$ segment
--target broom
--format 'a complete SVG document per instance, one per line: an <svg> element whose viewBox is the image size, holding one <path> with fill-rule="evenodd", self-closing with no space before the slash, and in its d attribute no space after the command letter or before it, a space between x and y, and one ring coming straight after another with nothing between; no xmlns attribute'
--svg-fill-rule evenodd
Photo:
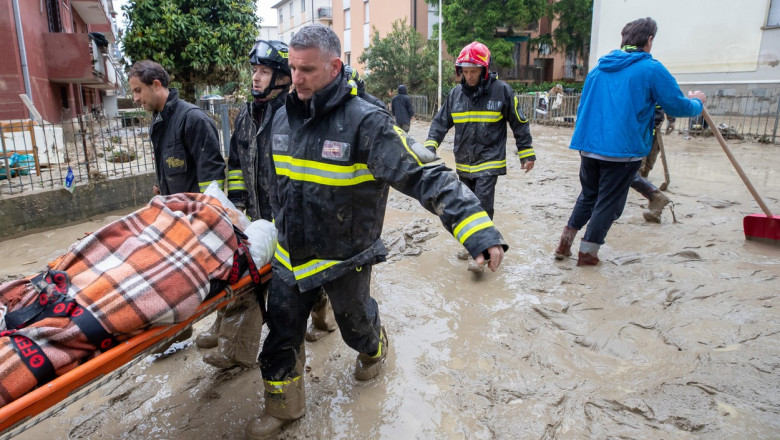
<svg viewBox="0 0 780 440"><path fill-rule="evenodd" d="M743 226L746 239L764 242L776 245L780 245L780 216L773 215L756 190L734 157L724 139L720 131L715 124L707 110L703 106L702 114L733 166L764 213L765 214L752 214L743 218Z"/></svg>

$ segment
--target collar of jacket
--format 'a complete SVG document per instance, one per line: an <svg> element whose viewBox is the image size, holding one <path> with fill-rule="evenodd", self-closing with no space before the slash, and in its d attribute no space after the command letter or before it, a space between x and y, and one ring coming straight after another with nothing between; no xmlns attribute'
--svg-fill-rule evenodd
<svg viewBox="0 0 780 440"><path fill-rule="evenodd" d="M178 94L178 90L174 88L169 88L169 94L163 109L158 113L155 114L155 116L159 115L162 120L169 119L169 116L174 112L176 105L179 101ZM153 118L154 121L157 118Z"/></svg>
<svg viewBox="0 0 780 440"><path fill-rule="evenodd" d="M344 78L343 67L342 70L333 81L314 94L308 102L301 101L298 97L296 90L289 94L286 103L287 111L289 115L295 115L304 119L313 119L321 117L353 97L351 94L352 88Z"/></svg>

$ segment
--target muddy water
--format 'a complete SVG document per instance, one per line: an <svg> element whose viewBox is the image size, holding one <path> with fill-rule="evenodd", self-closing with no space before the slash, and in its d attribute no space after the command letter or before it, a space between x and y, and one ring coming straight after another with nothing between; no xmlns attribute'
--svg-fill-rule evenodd
<svg viewBox="0 0 780 440"><path fill-rule="evenodd" d="M335 334L307 347L307 415L280 434L286 439L509 439L650 438L687 439L780 438L780 312L780 247L744 241L742 216L761 212L713 138L665 137L671 176L668 195L674 202L675 221L667 208L661 224L647 224L641 216L646 201L632 192L623 215L612 228L600 253L603 262L595 268L577 268L575 259L555 262L552 253L579 190L577 154L567 149L571 129L532 126L539 162L533 171L525 175L511 156L509 174L498 180L495 221L511 247L499 272L477 276L465 270L466 263L455 258L460 247L433 216L402 195L391 194L384 236L392 253L387 263L375 267L373 286L392 345L385 372L371 383L358 383L351 375L355 355ZM163 358L148 357L101 388L18 437L22 439L112 438L241 439L247 420L263 410L257 369L218 372L199 360L204 351L184 344L179 351ZM92 223L0 243L0 275L30 272L61 252L80 235L101 225ZM780 212L777 146L733 142L729 145L769 206ZM411 134L423 140L428 126L415 122ZM657 185L663 181L660 159L650 177ZM450 136L441 153L452 166Z"/></svg>

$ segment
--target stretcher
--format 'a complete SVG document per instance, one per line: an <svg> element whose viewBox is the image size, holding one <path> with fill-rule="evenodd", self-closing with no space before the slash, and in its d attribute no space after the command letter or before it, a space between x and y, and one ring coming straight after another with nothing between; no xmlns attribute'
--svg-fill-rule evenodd
<svg viewBox="0 0 780 440"><path fill-rule="evenodd" d="M182 322L168 326L153 327L123 342L36 389L0 408L0 440L9 439L19 434L102 386L116 376L124 372L153 352L169 343L195 322L226 306L241 295L254 295L254 285L251 275L245 275L237 282L228 286L220 292L204 301L192 316ZM271 268L270 263L258 269L261 284L265 284L271 279Z"/></svg>

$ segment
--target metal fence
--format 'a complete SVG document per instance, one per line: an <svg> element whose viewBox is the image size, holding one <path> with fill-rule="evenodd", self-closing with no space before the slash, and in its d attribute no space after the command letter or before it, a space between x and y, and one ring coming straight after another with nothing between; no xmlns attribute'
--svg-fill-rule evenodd
<svg viewBox="0 0 780 440"><path fill-rule="evenodd" d="M99 115L88 115L57 124L40 124L27 120L0 122L0 138L2 142L0 154L0 197L24 192L65 188L65 181L71 180L73 186L109 179L154 172L153 150L148 133L150 116L141 109L123 112L120 117L107 119ZM768 93L728 94L721 92L709 92L707 107L724 135L730 138L736 137L774 144L780 143L778 123L780 116L780 89ZM519 106L525 116L533 123L574 127L580 98L578 94L560 96L545 100L543 93L517 95ZM218 128L223 153L226 157L233 123L241 105L220 104L216 114L211 114ZM707 134L706 129L697 118L678 118L674 128L682 134ZM411 95L416 114L433 115L437 109L425 96Z"/></svg>

